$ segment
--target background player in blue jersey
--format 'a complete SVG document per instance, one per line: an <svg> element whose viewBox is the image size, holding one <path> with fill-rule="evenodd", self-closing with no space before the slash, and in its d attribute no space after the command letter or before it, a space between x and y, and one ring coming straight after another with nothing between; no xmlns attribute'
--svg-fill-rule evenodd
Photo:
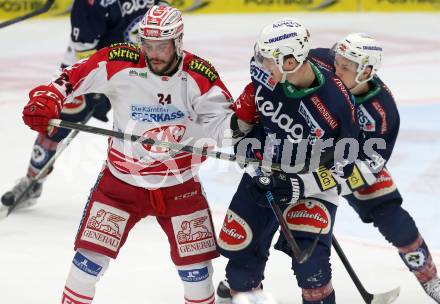
<svg viewBox="0 0 440 304"><path fill-rule="evenodd" d="M376 74L379 69L382 60L383 50L376 40L365 34L353 33L340 40L332 50L323 48L310 50L309 59L319 64L335 70L336 74L350 90L355 97L357 116L364 141L373 138L383 138L386 143L386 149L380 150L375 159L366 159L363 166L356 167L353 175L342 187L344 197L359 215L364 223L373 223L384 237L398 249L400 256L408 268L416 277L428 295L432 297L436 302L440 304L440 282L434 262L427 246L419 232L413 219L402 207L402 198L388 170L384 168L377 173L373 183L368 182L370 173L361 168L384 166L391 156L399 129L399 115L396 104L390 90Z"/></svg>
<svg viewBox="0 0 440 304"><path fill-rule="evenodd" d="M259 35L250 69L252 81L234 104L237 117L251 123L257 123L249 137L255 137L263 145L259 151L253 151L256 157L284 164L288 167L305 155L306 168L298 172L262 174L249 168L243 176L227 212L218 240L220 253L229 259L226 269L226 275L232 294L260 289L272 239L279 226L265 195L269 190L283 212L283 217L301 249L309 248L318 234L321 233L317 247L309 259L300 265L292 255L292 266L302 293L303 303L335 303L335 294L331 281L330 252L332 232L339 194L336 179L343 180L352 173L353 163L336 156L334 149L326 150L323 157L327 161L316 169L309 163L311 152L322 141L333 140L335 146L342 139L357 143L359 130L351 97L341 80L329 70L307 60L310 43L309 32L302 24L292 18L284 18L267 25ZM240 153L240 143L237 148Z"/></svg>
<svg viewBox="0 0 440 304"><path fill-rule="evenodd" d="M149 0L143 1L121 0L108 0L96 1L74 0L70 16L71 24L71 40L68 47L61 65L61 69L69 66L81 59L87 58L96 51L113 43L126 42L136 43L137 25L150 7L156 4L167 5L166 1ZM18 183L9 191L2 195L1 200L2 204L1 208L6 208L16 203L16 199L25 191L27 191L17 208L29 207L36 203L36 199L41 195L44 177L29 189L31 178L37 175L55 153L58 144L69 134L69 130L60 128L53 134L47 134L39 133L34 144L30 162L26 176L20 179ZM110 109L110 104L105 96L101 94L90 94L78 97L64 107L61 115L61 119L73 122L81 122L91 115L99 120L108 121L106 114Z"/></svg>

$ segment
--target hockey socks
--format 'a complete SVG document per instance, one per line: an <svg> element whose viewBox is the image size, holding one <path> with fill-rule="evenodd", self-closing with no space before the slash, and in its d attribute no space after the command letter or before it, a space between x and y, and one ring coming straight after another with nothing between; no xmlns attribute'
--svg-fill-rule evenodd
<svg viewBox="0 0 440 304"><path fill-rule="evenodd" d="M108 267L110 258L101 254L86 250L80 249L75 254L62 296L61 304L88 304L92 303L95 292L95 287L100 278Z"/></svg>
<svg viewBox="0 0 440 304"><path fill-rule="evenodd" d="M199 263L188 265L180 266L176 266L179 275L183 283L184 289L185 304L214 304L215 302L214 288L212 280L213 270L212 266L211 261L207 261Z"/></svg>
<svg viewBox="0 0 440 304"><path fill-rule="evenodd" d="M421 284L425 283L429 281L437 276L437 270L435 265L433 262L432 257L426 244L421 235L418 235L417 239L413 242L407 246L398 248L400 256L411 272L413 272L416 277Z"/></svg>
<svg viewBox="0 0 440 304"><path fill-rule="evenodd" d="M55 153L59 143L48 138L46 135L39 133L39 134L34 144L31 158L30 163L28 170L27 176L32 177L36 176L41 169L42 169Z"/></svg>
<svg viewBox="0 0 440 304"><path fill-rule="evenodd" d="M330 282L326 284L326 285L319 288L307 289L303 288L302 290L303 304L335 304L335 292L332 285L331 280Z"/></svg>

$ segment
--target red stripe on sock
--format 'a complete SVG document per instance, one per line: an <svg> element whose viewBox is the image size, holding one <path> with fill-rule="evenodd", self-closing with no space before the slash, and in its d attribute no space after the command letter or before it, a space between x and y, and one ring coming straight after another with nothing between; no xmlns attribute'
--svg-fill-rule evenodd
<svg viewBox="0 0 440 304"><path fill-rule="evenodd" d="M65 289L70 293L79 298L81 298L87 300L93 300L93 297L90 297L79 294L73 291L66 286L65 285Z"/></svg>
<svg viewBox="0 0 440 304"><path fill-rule="evenodd" d="M214 304L215 300L214 296L214 292L212 295L207 298L199 300L195 300L189 299L185 297L185 302L186 304L201 303L205 303L206 301L206 304ZM208 301L210 302L207 302Z"/></svg>
<svg viewBox="0 0 440 304"><path fill-rule="evenodd" d="M76 300L70 297L65 293L63 293L61 304L89 304L90 302L87 303L83 302L79 302Z"/></svg>

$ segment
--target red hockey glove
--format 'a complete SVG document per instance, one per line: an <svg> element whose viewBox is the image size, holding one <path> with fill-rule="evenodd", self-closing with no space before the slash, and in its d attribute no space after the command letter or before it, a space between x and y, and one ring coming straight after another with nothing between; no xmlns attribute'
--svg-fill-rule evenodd
<svg viewBox="0 0 440 304"><path fill-rule="evenodd" d="M22 116L24 123L34 130L45 134L48 130L48 121L51 119L55 119L60 117L60 113L62 108L62 98L60 94L54 89L47 86L39 86L31 91L29 94L30 99L28 103L23 110Z"/></svg>
<svg viewBox="0 0 440 304"><path fill-rule="evenodd" d="M248 123L254 124L259 121L255 100L255 89L253 83L249 83L245 88L237 100L233 103L231 107L234 111L239 119Z"/></svg>

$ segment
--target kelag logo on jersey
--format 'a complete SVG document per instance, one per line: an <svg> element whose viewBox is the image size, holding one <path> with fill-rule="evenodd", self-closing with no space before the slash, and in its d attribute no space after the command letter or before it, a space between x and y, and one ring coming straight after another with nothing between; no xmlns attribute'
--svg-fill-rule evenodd
<svg viewBox="0 0 440 304"><path fill-rule="evenodd" d="M185 113L184 113L176 107L172 105L158 106L136 105L131 105L131 119L141 122L149 122L162 123L180 120L185 117Z"/></svg>
<svg viewBox="0 0 440 304"><path fill-rule="evenodd" d="M270 75L256 64L253 60L251 63L250 70L251 77L253 78L262 84L267 88L272 91L273 91L276 85L274 81Z"/></svg>
<svg viewBox="0 0 440 304"><path fill-rule="evenodd" d="M308 136L310 144L315 144L316 140L321 138L324 136L325 132L319 125L305 106L303 102L301 101L299 109L299 113L303 116L311 130L311 134Z"/></svg>
<svg viewBox="0 0 440 304"><path fill-rule="evenodd" d="M364 131L367 132L374 132L376 129L376 122L368 112L363 105L359 105L357 108L357 116L360 128Z"/></svg>
<svg viewBox="0 0 440 304"><path fill-rule="evenodd" d="M265 100L265 98L261 93L262 86L260 85L256 88L255 101L261 114L266 117L270 119L272 123L277 125L282 130L287 133L286 136L289 141L293 143L298 143L302 140L303 136L303 127L301 124L297 124L288 114L284 113L285 109L282 112L283 103L279 102L275 104L269 100Z"/></svg>

